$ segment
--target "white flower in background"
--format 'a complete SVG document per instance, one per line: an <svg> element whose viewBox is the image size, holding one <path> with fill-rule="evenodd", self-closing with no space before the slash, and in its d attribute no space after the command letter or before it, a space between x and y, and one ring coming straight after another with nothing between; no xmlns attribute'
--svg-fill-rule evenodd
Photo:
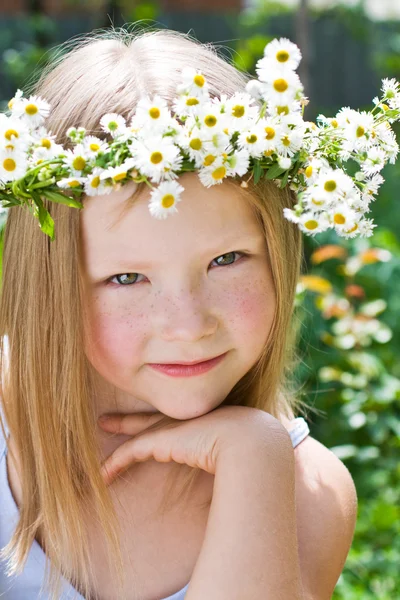
<svg viewBox="0 0 400 600"><path fill-rule="evenodd" d="M354 189L354 183L351 177L344 173L342 169L331 169L326 171L322 169L315 184L325 191L326 196L329 200L334 199L349 192Z"/></svg>
<svg viewBox="0 0 400 600"><path fill-rule="evenodd" d="M349 230L354 226L359 217L356 212L352 209L344 202L340 202L333 206L330 211L330 215L333 223L337 231Z"/></svg>
<svg viewBox="0 0 400 600"><path fill-rule="evenodd" d="M389 104L390 108L394 109L399 108L400 104L400 83L395 79L391 79L385 78L382 82L382 91L384 95L384 99L387 99Z"/></svg>
<svg viewBox="0 0 400 600"><path fill-rule="evenodd" d="M129 171L135 167L135 162L133 158L128 158L120 165L116 167L112 167L102 171L100 175L100 180L111 179L114 184L117 184L128 177Z"/></svg>
<svg viewBox="0 0 400 600"><path fill-rule="evenodd" d="M116 113L106 113L100 120L100 125L102 130L110 135L115 138L124 133L126 129L126 122L124 118L120 115Z"/></svg>
<svg viewBox="0 0 400 600"><path fill-rule="evenodd" d="M179 171L183 158L180 154L179 148L167 138L163 138L160 134L155 136L151 136L146 139L134 141L131 146L131 151L135 168L148 177L157 184L162 179L169 179L175 177L174 171Z"/></svg>
<svg viewBox="0 0 400 600"><path fill-rule="evenodd" d="M362 191L363 197L369 199L376 195L380 187L384 181L383 177L379 173L372 176L372 178L367 180L364 187Z"/></svg>
<svg viewBox="0 0 400 600"><path fill-rule="evenodd" d="M205 77L201 72L192 67L184 67L181 73L182 83L178 85L177 90L179 94L189 95L204 98L208 98L208 84Z"/></svg>
<svg viewBox="0 0 400 600"><path fill-rule="evenodd" d="M348 107L344 107L340 109L335 118L340 128L344 128L351 124L355 120L356 120L359 113L356 111Z"/></svg>
<svg viewBox="0 0 400 600"><path fill-rule="evenodd" d="M31 157L29 159L29 164L33 166L40 164L41 162L51 160L59 157L60 151L58 145L53 145L48 148L45 146L38 146L33 149Z"/></svg>
<svg viewBox="0 0 400 600"><path fill-rule="evenodd" d="M175 181L166 181L161 183L158 187L151 192L151 200L149 203L149 209L152 216L161 219L166 218L169 214L178 212L176 206L176 205L181 199L181 195L184 190L182 186Z"/></svg>
<svg viewBox="0 0 400 600"><path fill-rule="evenodd" d="M20 119L27 124L30 129L33 129L43 124L44 120L49 115L50 109L50 105L44 100L32 94L29 98L23 98L22 96L14 100L11 107L12 115Z"/></svg>
<svg viewBox="0 0 400 600"><path fill-rule="evenodd" d="M373 230L376 226L377 225L373 223L372 219L363 219L358 222L358 230L361 237L369 237L373 235Z"/></svg>
<svg viewBox="0 0 400 600"><path fill-rule="evenodd" d="M322 168L326 171L329 169L329 164L327 160L322 158L311 158L307 160L304 166L304 175L308 186L315 183Z"/></svg>
<svg viewBox="0 0 400 600"><path fill-rule="evenodd" d="M93 196L109 194L113 191L113 186L107 185L105 181L100 178L103 172L103 169L95 167L92 173L85 178L84 185L84 191L87 196Z"/></svg>
<svg viewBox="0 0 400 600"><path fill-rule="evenodd" d="M300 216L296 216L294 212L290 209L284 208L284 216L289 220L299 225L300 229L310 235L314 235L318 233L322 232L328 229L330 225L329 221L325 213L318 214L310 211L303 212Z"/></svg>
<svg viewBox="0 0 400 600"><path fill-rule="evenodd" d="M152 100L147 96L140 99L137 105L136 111L130 123L130 127L136 129L143 129L149 132L153 135L158 134L162 135L168 128L171 125L172 117L166 101L158 95L155 95Z"/></svg>
<svg viewBox="0 0 400 600"><path fill-rule="evenodd" d="M302 58L300 50L296 45L286 38L282 38L274 40L265 46L264 53L264 59L270 64L272 68L281 68L285 67L291 70L296 70Z"/></svg>
<svg viewBox="0 0 400 600"><path fill-rule="evenodd" d="M182 94L176 99L174 101L172 106L173 112L181 117L184 116L196 115L198 110L200 106L200 99L195 96L187 94Z"/></svg>
<svg viewBox="0 0 400 600"><path fill-rule="evenodd" d="M368 149L373 145L374 141L372 135L374 124L374 118L372 114L364 112L356 114L349 117L351 123L346 123L344 126L344 134L347 140L352 142L353 145L356 150Z"/></svg>
<svg viewBox="0 0 400 600"><path fill-rule="evenodd" d="M282 103L283 99L278 97L279 96L273 97L268 99L268 110L267 112L270 117L281 117L286 115L295 114L301 114L302 110L302 106L300 102L296 100L290 102Z"/></svg>
<svg viewBox="0 0 400 600"><path fill-rule="evenodd" d="M262 97L262 85L259 80L249 80L246 85L245 90L253 99L260 100Z"/></svg>
<svg viewBox="0 0 400 600"><path fill-rule="evenodd" d="M13 181L21 178L25 174L27 167L27 160L26 153L15 150L7 149L0 149L0 181L3 182Z"/></svg>
<svg viewBox="0 0 400 600"><path fill-rule="evenodd" d="M303 139L303 134L300 130L292 129L285 125L280 128L280 131L276 141L276 146L277 152L283 156L287 156L291 157L302 147Z"/></svg>
<svg viewBox="0 0 400 600"><path fill-rule="evenodd" d="M270 155L275 152L277 147L277 143L281 134L280 120L276 119L268 118L270 119L264 119L259 121L259 125L263 128L264 153L269 153Z"/></svg>
<svg viewBox="0 0 400 600"><path fill-rule="evenodd" d="M336 197L333 199L329 197L324 189L320 186L316 185L312 185L304 192L303 196L303 200L308 210L319 210L326 209L330 204L336 200Z"/></svg>
<svg viewBox="0 0 400 600"><path fill-rule="evenodd" d="M361 167L363 171L367 175L373 175L377 173L382 170L385 165L386 155L385 151L378 147L374 147L369 150L366 158L362 163Z"/></svg>

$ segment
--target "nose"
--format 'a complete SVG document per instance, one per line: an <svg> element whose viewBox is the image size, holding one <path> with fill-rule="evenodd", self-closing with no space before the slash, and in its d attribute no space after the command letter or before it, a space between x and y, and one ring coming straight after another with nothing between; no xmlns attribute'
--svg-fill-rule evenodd
<svg viewBox="0 0 400 600"><path fill-rule="evenodd" d="M168 296L161 293L155 307L155 318L159 336L166 341L178 341L195 342L204 337L213 335L216 331L218 327L218 319L212 311L212 308L207 300L194 290L189 290L181 289L179 292Z"/></svg>

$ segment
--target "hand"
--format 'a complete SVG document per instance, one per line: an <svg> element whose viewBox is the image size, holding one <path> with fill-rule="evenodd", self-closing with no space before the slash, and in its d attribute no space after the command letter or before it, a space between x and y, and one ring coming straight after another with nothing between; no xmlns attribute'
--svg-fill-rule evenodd
<svg viewBox="0 0 400 600"><path fill-rule="evenodd" d="M289 438L287 431L277 418L259 409L241 406L222 406L205 415L184 421L171 418L161 413L139 413L120 415L110 415L104 422L101 418L97 421L102 429L111 433L134 436L119 446L109 458L103 463L101 471L107 486L122 472L126 470L134 463L153 459L159 462L175 462L204 470L211 474L215 474L218 457L232 447L241 447L244 453L248 447L255 451L270 443L276 433Z"/></svg>

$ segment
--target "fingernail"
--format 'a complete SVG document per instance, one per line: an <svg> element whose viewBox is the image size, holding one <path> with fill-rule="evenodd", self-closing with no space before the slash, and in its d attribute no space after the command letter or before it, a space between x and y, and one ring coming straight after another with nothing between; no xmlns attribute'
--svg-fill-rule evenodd
<svg viewBox="0 0 400 600"><path fill-rule="evenodd" d="M110 419L112 417L108 415L101 415L98 419L99 422L104 422Z"/></svg>

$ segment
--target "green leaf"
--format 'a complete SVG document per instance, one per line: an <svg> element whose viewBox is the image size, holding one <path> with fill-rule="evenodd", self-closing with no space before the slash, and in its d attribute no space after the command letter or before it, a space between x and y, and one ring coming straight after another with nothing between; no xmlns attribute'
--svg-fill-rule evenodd
<svg viewBox="0 0 400 600"><path fill-rule="evenodd" d="M259 162L255 162L253 174L254 178L254 183L255 185L259 182L262 172L261 166Z"/></svg>
<svg viewBox="0 0 400 600"><path fill-rule="evenodd" d="M266 174L266 178L269 179L274 179L278 178L281 174L285 172L285 169L283 169L278 165L280 164L274 164L272 167L267 170Z"/></svg>
<svg viewBox="0 0 400 600"><path fill-rule="evenodd" d="M40 194L48 199L53 202L60 203L66 205L70 207L79 208L83 208L83 204L74 198L70 197L58 192L50 190L42 190Z"/></svg>
<svg viewBox="0 0 400 600"><path fill-rule="evenodd" d="M281 189L285 187L287 185L289 176L289 170L287 170L284 175L284 176L281 181L280 186Z"/></svg>
<svg viewBox="0 0 400 600"><path fill-rule="evenodd" d="M44 207L40 195L35 192L32 192L32 198L36 205L38 209L38 216L40 227L43 232L51 238L51 241L54 241L55 237L54 232L54 221L48 211Z"/></svg>

